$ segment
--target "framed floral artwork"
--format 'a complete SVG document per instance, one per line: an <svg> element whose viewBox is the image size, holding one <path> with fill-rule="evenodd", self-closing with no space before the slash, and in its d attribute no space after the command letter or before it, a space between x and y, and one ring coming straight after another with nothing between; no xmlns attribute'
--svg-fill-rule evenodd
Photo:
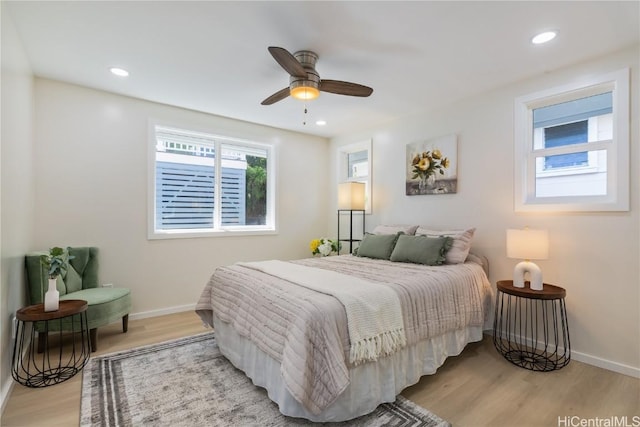
<svg viewBox="0 0 640 427"><path fill-rule="evenodd" d="M457 135L448 135L443 137L407 144L406 151L406 195L452 194L457 192Z"/></svg>

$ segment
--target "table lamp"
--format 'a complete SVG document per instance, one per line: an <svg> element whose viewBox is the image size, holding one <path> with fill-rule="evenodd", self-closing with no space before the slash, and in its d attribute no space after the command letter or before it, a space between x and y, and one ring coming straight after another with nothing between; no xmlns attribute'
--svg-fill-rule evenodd
<svg viewBox="0 0 640 427"><path fill-rule="evenodd" d="M525 274L528 272L530 276L530 288L533 290L543 290L542 272L540 268L530 260L548 259L548 232L545 230L534 230L526 228L524 229L507 229L507 257L511 258L524 260L516 265L514 270L513 287L524 288Z"/></svg>

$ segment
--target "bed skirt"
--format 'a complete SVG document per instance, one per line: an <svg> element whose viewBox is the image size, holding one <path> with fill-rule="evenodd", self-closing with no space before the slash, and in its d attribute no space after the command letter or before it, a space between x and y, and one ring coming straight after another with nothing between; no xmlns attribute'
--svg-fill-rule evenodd
<svg viewBox="0 0 640 427"><path fill-rule="evenodd" d="M447 357L458 355L468 343L482 340L482 326L473 326L447 333L406 347L390 356L382 358L374 363L367 363L350 368L350 384L336 400L319 414L314 414L304 408L285 388L280 372L280 363L262 351L249 340L241 336L228 324L213 316L216 340L221 352L235 367L241 370L258 386L265 388L270 399L278 405L281 413L288 416L303 418L317 422L335 422L348 420L370 413L381 403L393 402L403 389L418 382L421 376L435 373Z"/></svg>

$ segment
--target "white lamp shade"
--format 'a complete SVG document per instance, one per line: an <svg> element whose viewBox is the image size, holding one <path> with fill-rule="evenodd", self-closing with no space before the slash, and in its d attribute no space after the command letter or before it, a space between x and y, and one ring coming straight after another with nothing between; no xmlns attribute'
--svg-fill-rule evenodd
<svg viewBox="0 0 640 427"><path fill-rule="evenodd" d="M547 230L517 229L507 229L507 257L518 259L529 260L548 259L548 234Z"/></svg>
<svg viewBox="0 0 640 427"><path fill-rule="evenodd" d="M347 182L343 183L340 183L338 189L338 209L361 210L365 210L365 184L360 182Z"/></svg>

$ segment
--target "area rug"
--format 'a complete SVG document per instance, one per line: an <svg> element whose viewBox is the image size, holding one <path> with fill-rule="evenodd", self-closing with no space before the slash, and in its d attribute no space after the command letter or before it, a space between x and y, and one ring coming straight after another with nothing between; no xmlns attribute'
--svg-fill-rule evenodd
<svg viewBox="0 0 640 427"><path fill-rule="evenodd" d="M240 371L234 368L220 352L215 341L214 333L210 332L176 340L92 358L84 369L82 385L81 416L80 426L298 426L315 424L302 419L286 417L279 412L277 405L268 398L265 390L256 386ZM381 405L372 413L351 421L329 424L333 426L402 426L443 427L451 424L399 395L395 403Z"/></svg>

